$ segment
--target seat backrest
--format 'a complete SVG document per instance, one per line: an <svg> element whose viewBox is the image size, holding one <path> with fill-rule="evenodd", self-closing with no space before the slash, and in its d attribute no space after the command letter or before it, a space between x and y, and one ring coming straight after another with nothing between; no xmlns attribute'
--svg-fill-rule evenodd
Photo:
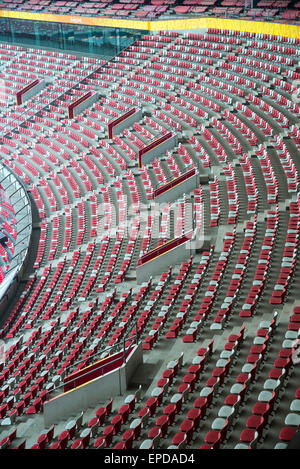
<svg viewBox="0 0 300 469"><path fill-rule="evenodd" d="M153 440L147 439L143 441L140 446L140 449L149 449L153 448Z"/></svg>
<svg viewBox="0 0 300 469"><path fill-rule="evenodd" d="M141 398L141 395L142 387L140 384L139 387L135 393L135 398L136 402L139 402Z"/></svg>
<svg viewBox="0 0 300 469"><path fill-rule="evenodd" d="M82 410L81 413L77 416L75 420L77 428L80 428L82 426L83 418L83 414L84 414Z"/></svg>
<svg viewBox="0 0 300 469"><path fill-rule="evenodd" d="M25 449L26 445L26 439L25 439L17 446L13 447L13 449Z"/></svg>
<svg viewBox="0 0 300 469"><path fill-rule="evenodd" d="M113 398L111 398L106 406L107 415L109 415L110 414L112 410Z"/></svg>
<svg viewBox="0 0 300 469"><path fill-rule="evenodd" d="M184 354L183 351L178 359L178 367L181 368L182 368L183 364L183 360Z"/></svg>
<svg viewBox="0 0 300 469"><path fill-rule="evenodd" d="M186 434L185 437L178 445L178 449L182 449L186 447Z"/></svg>
<svg viewBox="0 0 300 469"><path fill-rule="evenodd" d="M84 448L89 444L91 433L91 429L88 428L83 430L80 436L82 440L82 445L83 443Z"/></svg>

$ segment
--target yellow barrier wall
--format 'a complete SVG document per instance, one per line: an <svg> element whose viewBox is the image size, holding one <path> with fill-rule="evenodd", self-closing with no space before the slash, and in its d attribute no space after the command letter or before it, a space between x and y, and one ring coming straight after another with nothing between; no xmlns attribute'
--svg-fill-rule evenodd
<svg viewBox="0 0 300 469"><path fill-rule="evenodd" d="M214 18L208 18L188 19L183 20L156 21L150 23L150 30L170 30L191 29L212 28L248 32L275 35L294 38L300 38L300 27L293 25L255 21Z"/></svg>
<svg viewBox="0 0 300 469"><path fill-rule="evenodd" d="M45 14L39 13L15 11L6 11L0 10L0 18L7 18L28 20L35 21L45 21L63 23L73 24L77 24L106 27L125 28L131 29L146 30L150 31L150 23L146 21L141 21L107 18L85 17L66 15Z"/></svg>
<svg viewBox="0 0 300 469"><path fill-rule="evenodd" d="M73 24L77 24L97 26L134 29L151 31L168 30L183 30L211 28L223 29L255 33L275 35L300 39L300 27L295 25L254 21L214 18L191 18L163 21L145 21L107 18L85 17L66 15L45 14L39 13L15 11L8 11L0 10L0 17L7 18L21 19L35 21L46 21Z"/></svg>

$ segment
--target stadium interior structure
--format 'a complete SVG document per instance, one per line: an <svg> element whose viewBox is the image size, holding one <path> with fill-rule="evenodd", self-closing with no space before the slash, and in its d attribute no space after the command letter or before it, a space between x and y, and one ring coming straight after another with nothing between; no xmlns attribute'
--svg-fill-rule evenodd
<svg viewBox="0 0 300 469"><path fill-rule="evenodd" d="M299 1L249 0L113 0L93 1L5 0L0 3L0 127L0 214L0 449L288 449L296 445L300 423L300 368L299 345L300 313L300 271L299 248L300 204L299 56L300 52Z"/></svg>

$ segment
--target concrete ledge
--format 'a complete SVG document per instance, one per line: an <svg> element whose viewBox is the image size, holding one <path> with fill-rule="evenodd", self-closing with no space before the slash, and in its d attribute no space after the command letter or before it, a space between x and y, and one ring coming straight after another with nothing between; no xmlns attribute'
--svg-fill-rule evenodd
<svg viewBox="0 0 300 469"><path fill-rule="evenodd" d="M171 248L163 253L155 252L160 250L158 249L153 250L154 254L151 260L150 256L148 261L137 266L136 275L138 285L144 282L149 280L150 277L164 272L169 269L170 265L175 265L180 263L188 259L191 255L195 254L195 244L194 235L188 239L184 242L176 246ZM160 246L161 249L164 245Z"/></svg>
<svg viewBox="0 0 300 469"><path fill-rule="evenodd" d="M140 109L131 109L131 110L127 112L123 115L108 123L108 138L111 139L113 138L113 135L116 135L120 133L125 129L130 127L136 122L140 121L142 118L142 110Z"/></svg>
<svg viewBox="0 0 300 469"><path fill-rule="evenodd" d="M92 105L97 101L99 97L98 92L94 92L89 91L89 92L79 98L73 102L69 104L67 108L68 110L68 119L72 119L82 112L84 110Z"/></svg>
<svg viewBox="0 0 300 469"><path fill-rule="evenodd" d="M138 155L139 165L140 169L144 164L148 164L154 160L158 157L164 154L168 149L172 149L177 146L178 142L178 136L172 132L169 133L155 140L140 150Z"/></svg>
<svg viewBox="0 0 300 469"><path fill-rule="evenodd" d="M179 197L183 195L184 193L187 194L198 187L199 183L199 175L195 167L194 173L186 179L182 179L184 175L174 179L168 183L163 186L165 187L160 187L156 190L154 194L154 198L155 202L161 203L166 202L171 202L175 200ZM178 183L175 181L177 180L181 181Z"/></svg>
<svg viewBox="0 0 300 469"><path fill-rule="evenodd" d="M16 93L16 103L17 105L21 105L28 100L37 95L40 91L46 87L49 83L44 80L42 80L36 79L20 90Z"/></svg>
<svg viewBox="0 0 300 469"><path fill-rule="evenodd" d="M143 358L142 345L140 342L133 350L129 356L126 363L119 368L74 389L58 396L45 402L43 408L44 424L46 429L53 424L57 423L74 415L83 410L83 411L100 403L112 397L125 393L131 377L138 366L143 363Z"/></svg>

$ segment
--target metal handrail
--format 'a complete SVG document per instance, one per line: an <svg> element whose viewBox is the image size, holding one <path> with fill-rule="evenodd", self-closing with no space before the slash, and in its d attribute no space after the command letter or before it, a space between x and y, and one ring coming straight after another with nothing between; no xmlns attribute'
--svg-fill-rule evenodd
<svg viewBox="0 0 300 469"><path fill-rule="evenodd" d="M135 342L136 346L138 343L138 332L137 323L135 324L136 334L129 338L129 331L123 338L123 355L117 359L114 360L109 363L110 364L120 360L120 358L123 358L125 364L126 362L126 353ZM108 347L87 358L78 361L66 368L65 369L66 371L72 367L77 365L88 360L95 359L105 352L109 350L110 351L113 349L120 347L121 343L120 342L116 344ZM103 376L103 369L109 364L103 364L105 365L100 365L92 370L80 376L80 378L87 376L93 372L102 369L102 373L101 376ZM63 383L63 384L56 386L52 389L47 392L47 396L51 393L60 389L64 388L68 383ZM125 344L126 340L130 340L135 341L126 348ZM73 373L77 372L75 370ZM68 376L71 376L72 372L71 374ZM81 370L76 370L79 371Z"/></svg>
<svg viewBox="0 0 300 469"><path fill-rule="evenodd" d="M168 184L168 182L170 182L179 178L186 175L186 174L194 168L196 168L196 166L192 166L192 165L187 168L186 169L183 173L179 174L179 176L173 177L175 176L171 176L167 178L165 178L165 181L160 186L159 184L152 186L154 190L154 191L158 189L162 186Z"/></svg>
<svg viewBox="0 0 300 469"><path fill-rule="evenodd" d="M151 254L155 252L155 254L154 258L156 258L160 255L170 250L169 246L172 242L174 244L173 245L171 249L173 249L181 244L191 238L194 232L193 230L190 230L179 237L168 241L160 246L156 247L149 251L139 258L137 262L137 266L140 266L152 259L151 258ZM148 256L150 259L147 260Z"/></svg>
<svg viewBox="0 0 300 469"><path fill-rule="evenodd" d="M112 364L113 363L117 362L121 359L126 360L126 351L130 349L130 347L123 349L123 356L120 357L113 360L108 363L103 365L98 365L100 366L95 368L91 371L88 371L85 373L79 376L77 379L80 379L90 375L93 372L100 370L102 371L101 376L103 376L105 367ZM64 387L73 382L72 378L71 380L66 382L60 387ZM72 376L72 372L70 376L69 374L70 378ZM76 371L75 369L74 373L76 373ZM76 378L74 378L75 382L76 380ZM77 370L77 371L81 371L79 370Z"/></svg>

